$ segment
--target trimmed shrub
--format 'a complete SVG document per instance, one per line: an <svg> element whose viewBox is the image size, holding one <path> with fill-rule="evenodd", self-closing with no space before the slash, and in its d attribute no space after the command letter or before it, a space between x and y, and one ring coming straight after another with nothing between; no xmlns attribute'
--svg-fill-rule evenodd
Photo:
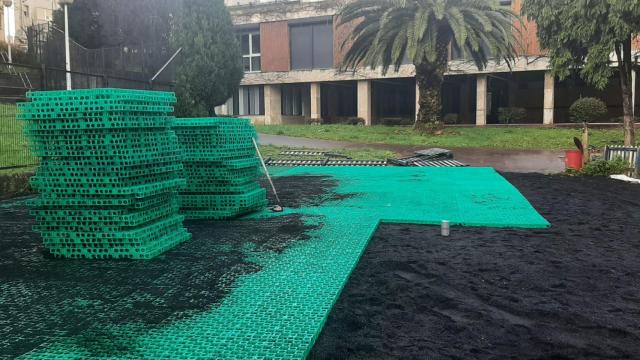
<svg viewBox="0 0 640 360"><path fill-rule="evenodd" d="M580 123L584 122L589 123L599 121L605 121L608 111L606 104L601 99L587 97L576 100L571 106L569 110L570 120L573 122Z"/></svg>
<svg viewBox="0 0 640 360"><path fill-rule="evenodd" d="M363 118L355 117L351 117L345 120L344 120L343 124L358 126L364 126L366 123L364 119Z"/></svg>
<svg viewBox="0 0 640 360"><path fill-rule="evenodd" d="M459 120L459 115L456 113L448 113L443 116L443 122L446 124L457 124Z"/></svg>
<svg viewBox="0 0 640 360"><path fill-rule="evenodd" d="M513 124L526 122L525 121L527 117L527 113L526 109L518 107L508 107L504 108L498 108L498 121L502 124Z"/></svg>
<svg viewBox="0 0 640 360"><path fill-rule="evenodd" d="M408 117L383 117L385 118L378 119L377 122L382 125L389 126L404 126L411 125L414 123L414 119L412 119Z"/></svg>
<svg viewBox="0 0 640 360"><path fill-rule="evenodd" d="M629 172L631 168L628 162L621 158L617 158L611 161L601 160L592 161L586 164L582 170L580 171L580 175L585 176L607 176L621 174L625 174Z"/></svg>

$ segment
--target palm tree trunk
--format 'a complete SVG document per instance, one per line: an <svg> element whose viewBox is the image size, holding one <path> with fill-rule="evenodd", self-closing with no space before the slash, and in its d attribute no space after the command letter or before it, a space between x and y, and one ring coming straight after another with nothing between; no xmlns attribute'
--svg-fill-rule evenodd
<svg viewBox="0 0 640 360"><path fill-rule="evenodd" d="M444 77L448 64L448 47L444 45L439 46L438 57L435 63L424 63L415 65L416 69L416 81L419 92L418 104L419 108L414 127L416 130L424 132L433 132L441 129L444 125L441 120L442 102L442 94L441 94Z"/></svg>

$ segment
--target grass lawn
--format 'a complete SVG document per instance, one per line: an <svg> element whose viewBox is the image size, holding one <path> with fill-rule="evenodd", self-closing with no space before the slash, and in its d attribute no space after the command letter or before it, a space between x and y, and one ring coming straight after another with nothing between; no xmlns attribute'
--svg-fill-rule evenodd
<svg viewBox="0 0 640 360"><path fill-rule="evenodd" d="M26 136L23 133L23 122L16 119L16 106L12 104L0 104L0 168L5 167L24 165L37 163L37 159L31 154ZM28 168L20 168L0 170L1 175L11 174L22 173L28 171L33 171L33 167Z"/></svg>
<svg viewBox="0 0 640 360"><path fill-rule="evenodd" d="M256 127L259 132L267 134L309 138L370 144L389 144L400 145L433 146L456 148L468 147L474 148L515 149L559 150L574 149L573 136L581 137L581 129L558 128L496 127L482 128L447 128L443 135L435 136L418 134L408 127L375 126L367 127L362 127L347 125L324 125L320 126L304 125L264 125ZM613 144L622 144L623 134L621 127L616 129L592 129L590 141L592 146L602 147Z"/></svg>
<svg viewBox="0 0 640 360"><path fill-rule="evenodd" d="M331 153L336 154L344 155L356 160L385 160L389 158L399 157L397 153L390 151L375 149L368 149L364 148L362 149L334 149L330 150ZM292 148L284 147L280 147L269 145L260 145L260 152L265 159L269 158L276 159L284 159L289 157L285 155L280 155L281 151L289 150ZM310 151L326 151L328 150L308 149L303 149ZM305 159L313 159L313 157L305 157ZM294 148L297 150L302 150L299 148ZM302 157L295 157L298 159Z"/></svg>

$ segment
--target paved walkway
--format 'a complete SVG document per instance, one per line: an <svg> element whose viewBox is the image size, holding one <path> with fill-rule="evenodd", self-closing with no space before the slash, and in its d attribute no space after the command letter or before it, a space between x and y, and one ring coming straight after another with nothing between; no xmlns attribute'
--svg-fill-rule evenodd
<svg viewBox="0 0 640 360"><path fill-rule="evenodd" d="M492 167L500 171L515 172L558 173L564 171L563 151L482 149L474 148L453 148L455 160L474 166ZM375 144L366 144L346 142L302 138L274 135L260 134L260 143L266 145L284 146L302 148L324 149L361 148L373 148L394 151L402 155L409 155L418 150L428 148L430 146L418 146Z"/></svg>

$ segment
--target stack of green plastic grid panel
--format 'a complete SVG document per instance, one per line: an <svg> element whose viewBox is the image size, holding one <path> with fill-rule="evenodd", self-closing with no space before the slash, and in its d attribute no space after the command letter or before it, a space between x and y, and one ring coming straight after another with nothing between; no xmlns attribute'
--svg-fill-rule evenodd
<svg viewBox="0 0 640 360"><path fill-rule="evenodd" d="M34 152L41 158L41 163L30 184L41 193L31 204L37 224L33 229L41 233L45 247L56 257L75 258L118 258L149 259L188 239L190 235L182 225L184 217L179 214L178 188L183 185L181 155L176 135L170 128L174 118L170 115L175 98L173 93L116 89L93 89L89 90L38 92L28 93L30 102L19 105L19 117L27 122L25 129Z"/></svg>
<svg viewBox="0 0 640 360"><path fill-rule="evenodd" d="M194 118L192 119L177 119L173 126L184 154L184 173L187 183L181 190L181 211L187 218L198 219L228 219L260 209L266 205L266 191L257 184L259 172L259 160L256 156L253 140L257 135L255 129L247 119L220 118Z"/></svg>

